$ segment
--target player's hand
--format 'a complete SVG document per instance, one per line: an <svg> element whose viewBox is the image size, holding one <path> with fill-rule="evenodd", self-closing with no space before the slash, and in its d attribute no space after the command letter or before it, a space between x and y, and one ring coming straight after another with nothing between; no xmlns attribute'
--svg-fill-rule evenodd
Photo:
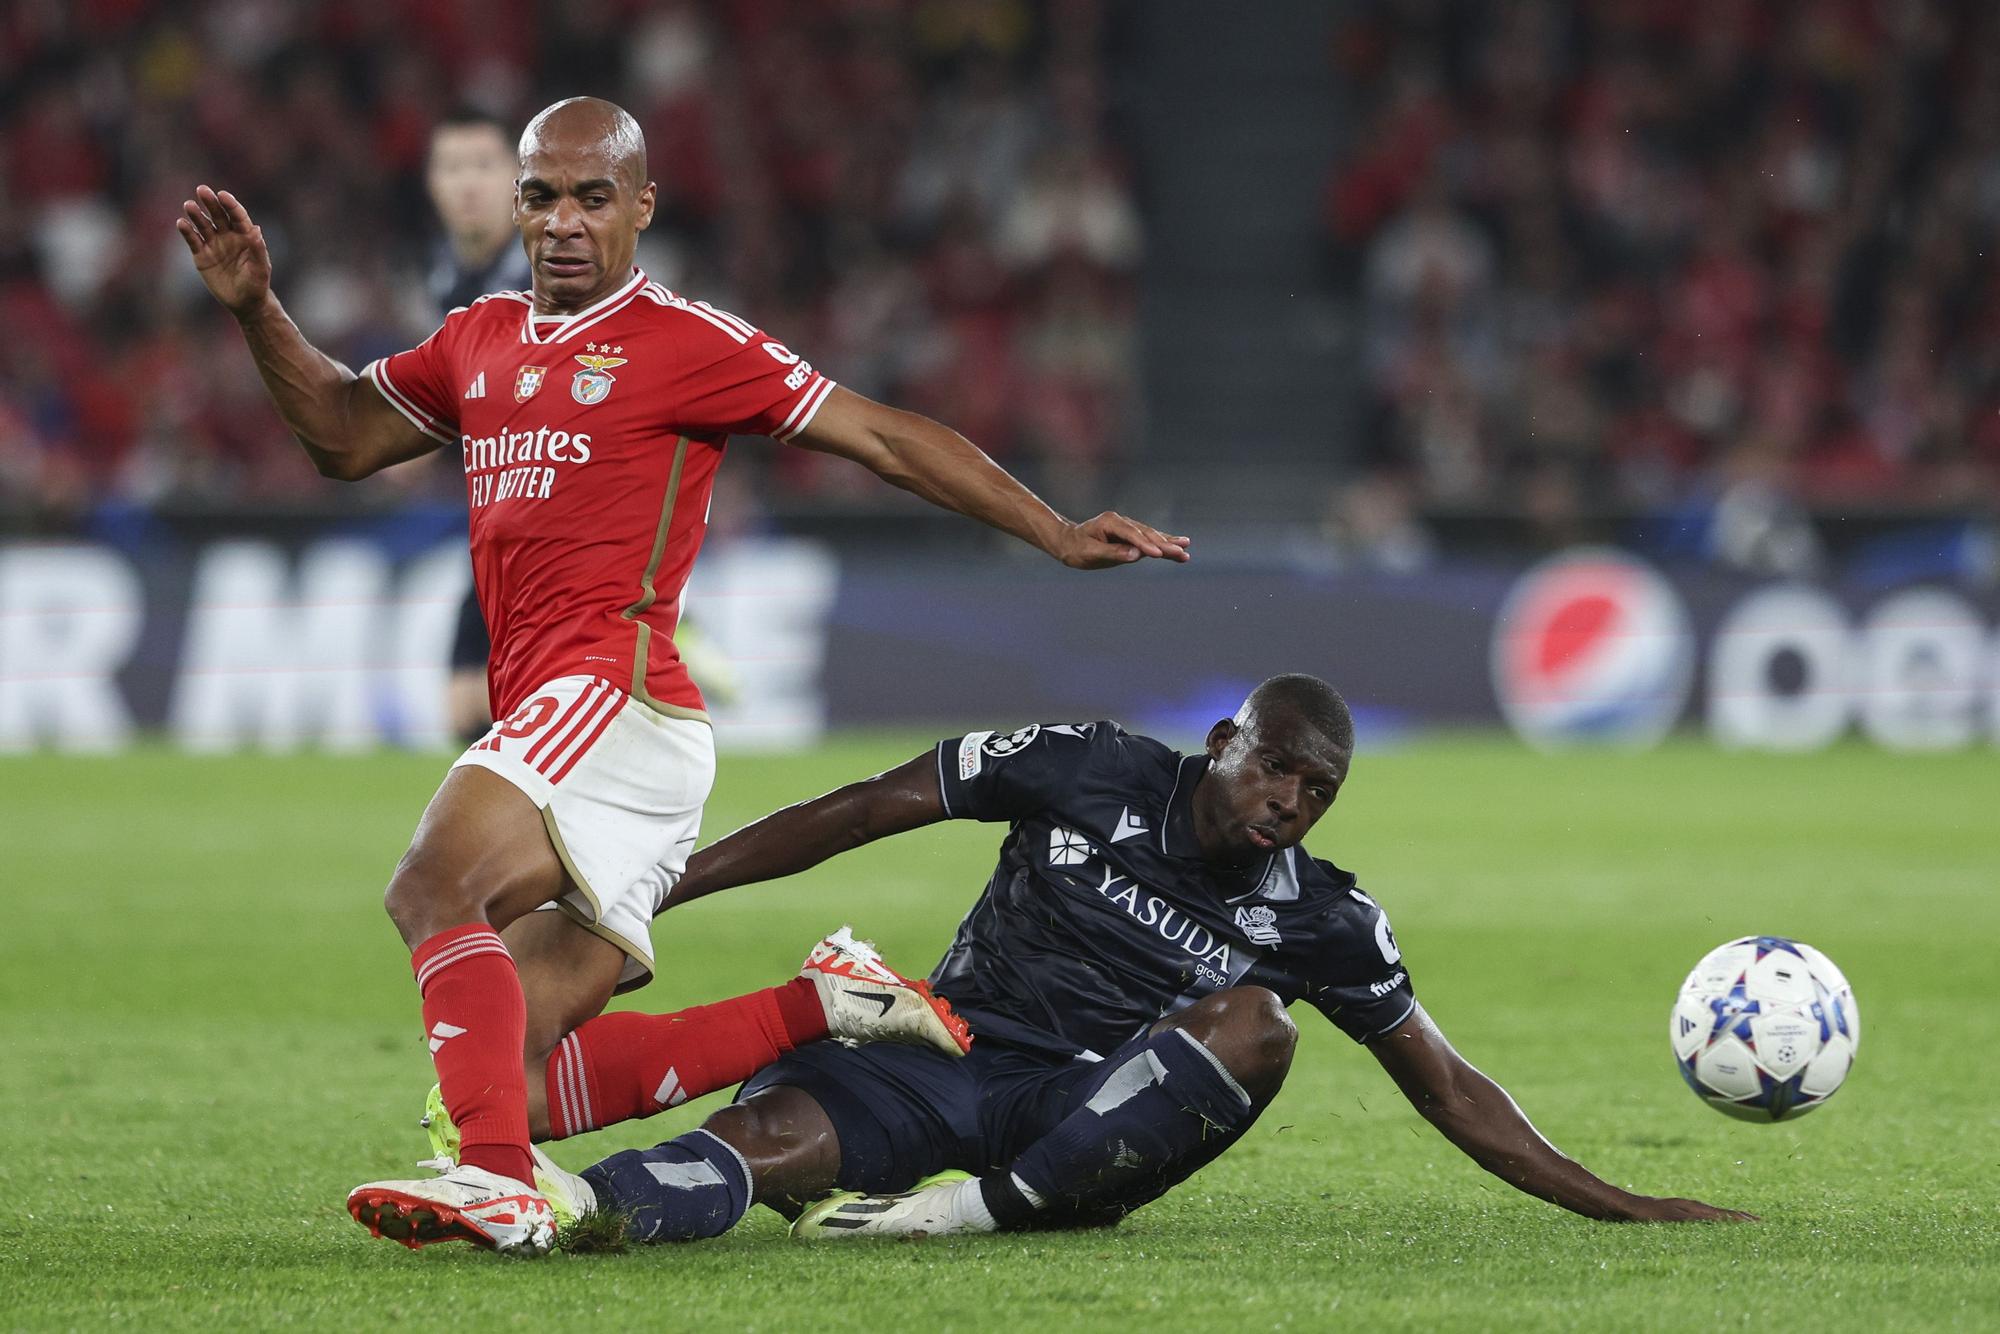
<svg viewBox="0 0 2000 1334"><path fill-rule="evenodd" d="M1693 1199L1634 1196L1628 1207L1628 1211L1620 1221L1647 1222L1754 1222L1761 1221L1757 1215L1743 1211L1719 1208Z"/></svg>
<svg viewBox="0 0 2000 1334"><path fill-rule="evenodd" d="M240 319L254 312L269 296L272 274L270 256L261 231L237 199L227 191L219 193L204 185L197 187L195 199L184 201L184 215L175 225L190 249L198 273L217 300Z"/></svg>
<svg viewBox="0 0 2000 1334"><path fill-rule="evenodd" d="M1165 534L1150 526L1114 512L1107 511L1081 523L1069 525L1053 555L1071 568L1084 569L1112 568L1146 558L1162 559L1183 563L1189 560L1190 537Z"/></svg>

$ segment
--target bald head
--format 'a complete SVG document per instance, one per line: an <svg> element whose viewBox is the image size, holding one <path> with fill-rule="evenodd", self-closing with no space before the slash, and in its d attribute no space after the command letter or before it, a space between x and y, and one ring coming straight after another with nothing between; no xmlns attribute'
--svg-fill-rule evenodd
<svg viewBox="0 0 2000 1334"><path fill-rule="evenodd" d="M1354 742L1352 718L1344 699L1329 684L1307 674L1288 674L1267 679L1249 694L1233 718L1219 721L1210 729L1205 747L1211 763L1193 792L1193 825L1205 859L1220 865L1240 865L1298 843L1330 807L1348 777Z"/></svg>
<svg viewBox="0 0 2000 1334"><path fill-rule="evenodd" d="M521 135L514 217L533 268L536 309L551 314L574 312L610 294L632 279L638 235L652 223L657 191L648 179L644 136L635 120L619 106L597 98L582 97L556 102L535 116Z"/></svg>
<svg viewBox="0 0 2000 1334"><path fill-rule="evenodd" d="M1332 686L1315 676L1300 673L1275 676L1261 683L1245 700L1232 721L1244 732L1264 733L1274 727L1309 729L1340 752L1351 756L1354 746L1353 717L1344 699Z"/></svg>
<svg viewBox="0 0 2000 1334"><path fill-rule="evenodd" d="M616 169L634 193L643 188L648 179L644 136L637 122L628 112L614 103L594 97L572 97L543 108L527 125L519 141L518 156L525 171L530 160L539 156L569 158L581 154L602 159Z"/></svg>

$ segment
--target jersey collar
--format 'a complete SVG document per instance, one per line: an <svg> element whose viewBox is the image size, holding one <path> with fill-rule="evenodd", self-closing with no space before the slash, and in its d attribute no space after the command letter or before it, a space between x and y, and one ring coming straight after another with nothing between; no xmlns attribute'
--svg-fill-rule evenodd
<svg viewBox="0 0 2000 1334"><path fill-rule="evenodd" d="M1210 757L1205 754L1184 756L1179 762L1174 785L1160 829L1160 849L1166 855L1195 860L1201 860L1202 850L1195 833L1192 812L1193 791L1211 763Z"/></svg>
<svg viewBox="0 0 2000 1334"><path fill-rule="evenodd" d="M648 282L646 275L635 266L626 282L613 292L579 311L565 315L536 314L531 305L523 320L522 341L532 344L552 344L566 341L622 304L631 300Z"/></svg>

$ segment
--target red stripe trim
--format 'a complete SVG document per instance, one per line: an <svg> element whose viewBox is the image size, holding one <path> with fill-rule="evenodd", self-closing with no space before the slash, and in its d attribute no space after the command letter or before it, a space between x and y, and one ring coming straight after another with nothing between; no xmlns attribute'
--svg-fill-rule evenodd
<svg viewBox="0 0 2000 1334"><path fill-rule="evenodd" d="M548 727L530 748L524 760L531 765L537 764L539 753L554 740L557 735L596 693L598 678L593 678L591 683L584 688L555 722Z"/></svg>
<svg viewBox="0 0 2000 1334"><path fill-rule="evenodd" d="M619 710L615 707L604 712L591 731L554 773L549 775L551 783L558 783L591 747L616 716Z"/></svg>
<svg viewBox="0 0 2000 1334"><path fill-rule="evenodd" d="M575 739L590 729L600 716L605 715L607 707L613 711L622 703L622 693L600 678L597 683L599 691L589 710L576 720L548 754L534 766L547 777L552 769L560 763L567 770L564 759Z"/></svg>

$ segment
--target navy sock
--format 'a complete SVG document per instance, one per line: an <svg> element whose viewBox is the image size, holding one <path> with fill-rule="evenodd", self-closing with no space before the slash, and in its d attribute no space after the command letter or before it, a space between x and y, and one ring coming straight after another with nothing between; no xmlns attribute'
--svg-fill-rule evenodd
<svg viewBox="0 0 2000 1334"><path fill-rule="evenodd" d="M1041 1212L1091 1223L1108 1221L1152 1199L1197 1170L1249 1126L1259 1109L1213 1053L1182 1029L1161 1032L1121 1063L1086 1103L1063 1120L1013 1162L1011 1170L1043 1203L1037 1208L1004 1173L982 1180L982 1197L1004 1230L1046 1221Z"/></svg>
<svg viewBox="0 0 2000 1334"><path fill-rule="evenodd" d="M618 1153L581 1173L596 1192L601 1206L631 1214L628 1235L635 1241L672 1241L716 1237L734 1226L747 1212L754 1193L748 1165L735 1149L707 1130L697 1129L653 1148Z"/></svg>

